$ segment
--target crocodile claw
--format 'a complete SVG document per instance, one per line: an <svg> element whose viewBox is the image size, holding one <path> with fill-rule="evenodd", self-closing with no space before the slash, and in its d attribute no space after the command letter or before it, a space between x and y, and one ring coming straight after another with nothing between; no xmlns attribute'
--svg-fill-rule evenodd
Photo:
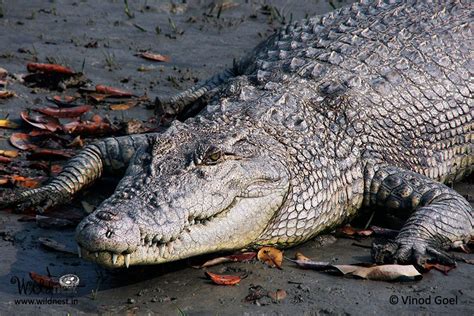
<svg viewBox="0 0 474 316"><path fill-rule="evenodd" d="M422 271L426 270L425 265L427 263L437 263L448 266L455 266L456 264L455 260L446 252L434 246L423 240L398 241L396 240L375 240L372 245L372 257L377 264L386 264L390 263L405 264L413 264L417 269Z"/></svg>
<svg viewBox="0 0 474 316"><path fill-rule="evenodd" d="M26 190L16 190L12 192L4 193L0 199L0 209L12 208L15 212L20 213L32 208L34 208L38 214L44 213L45 210L57 205L60 200L60 197L55 195L49 190L45 188L40 189Z"/></svg>

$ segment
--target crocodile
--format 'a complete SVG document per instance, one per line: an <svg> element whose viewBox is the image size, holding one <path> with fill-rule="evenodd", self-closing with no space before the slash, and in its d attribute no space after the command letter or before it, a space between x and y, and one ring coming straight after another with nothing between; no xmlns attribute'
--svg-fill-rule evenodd
<svg viewBox="0 0 474 316"><path fill-rule="evenodd" d="M289 247L306 241L349 221L366 210L388 214L406 221L395 239L373 243L372 256L377 263L423 264L428 261L456 264L448 249L466 244L473 234L473 210L467 200L447 185L468 175L474 170L473 77L473 45L472 26L474 7L471 1L449 1L437 3L402 1L363 1L326 14L309 18L283 27L227 70L196 86L167 99L158 98L155 105L162 114L175 117L194 109L195 115L184 115L182 120L174 120L161 132L106 138L88 145L63 168L62 172L42 187L12 194L1 202L22 209L36 207L39 211L71 200L75 193L97 180L103 173L125 170L115 192L77 226L76 235L80 256L112 268L164 263L207 253L270 245ZM195 108L198 100L206 100L204 106Z"/></svg>

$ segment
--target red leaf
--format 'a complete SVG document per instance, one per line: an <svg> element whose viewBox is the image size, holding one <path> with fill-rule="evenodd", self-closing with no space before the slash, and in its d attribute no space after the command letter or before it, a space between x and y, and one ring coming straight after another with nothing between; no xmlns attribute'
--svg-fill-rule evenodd
<svg viewBox="0 0 474 316"><path fill-rule="evenodd" d="M49 116L57 118L73 118L78 117L87 112L91 110L91 106L87 105L79 105L81 106L77 106L68 108L61 108L43 107L45 108L33 109L36 111Z"/></svg>
<svg viewBox="0 0 474 316"><path fill-rule="evenodd" d="M57 73L58 74L72 75L76 73L71 69L67 67L56 64L33 63L32 63L28 63L27 66L27 70L30 72Z"/></svg>
<svg viewBox="0 0 474 316"><path fill-rule="evenodd" d="M32 150L38 148L38 146L32 143L31 144L31 140L30 135L23 133L13 133L10 137L10 143L15 147L22 150Z"/></svg>
<svg viewBox="0 0 474 316"><path fill-rule="evenodd" d="M446 275L447 275L449 271L450 271L456 267L455 265L451 266L444 265L436 263L435 264L429 263L425 263L423 266L423 268L429 271L433 269L437 270L441 272Z"/></svg>
<svg viewBox="0 0 474 316"><path fill-rule="evenodd" d="M59 121L55 118L38 114L32 114L25 111L22 111L20 114L21 118L25 121L31 125L40 129L47 130L53 132L57 130L61 127Z"/></svg>
<svg viewBox="0 0 474 316"><path fill-rule="evenodd" d="M240 276L226 275L221 275L208 272L206 270L205 275L208 277L216 284L221 285L234 285L238 284L241 280L242 279Z"/></svg>
<svg viewBox="0 0 474 316"><path fill-rule="evenodd" d="M82 122L81 121L71 122L63 125L63 131L67 133L78 135L101 135L114 133L119 131L119 128L115 126L110 123L103 120L99 116L95 115L92 119L92 121L88 121Z"/></svg>
<svg viewBox="0 0 474 316"><path fill-rule="evenodd" d="M36 283L44 287L49 288L55 288L60 287L60 286L59 282L52 278L48 276L38 274L34 272L30 272L29 274L31 279Z"/></svg>
<svg viewBox="0 0 474 316"><path fill-rule="evenodd" d="M96 88L96 92L103 94L106 94L111 96L120 97L130 97L135 96L131 93L126 91L111 87L103 85L96 85L95 90Z"/></svg>

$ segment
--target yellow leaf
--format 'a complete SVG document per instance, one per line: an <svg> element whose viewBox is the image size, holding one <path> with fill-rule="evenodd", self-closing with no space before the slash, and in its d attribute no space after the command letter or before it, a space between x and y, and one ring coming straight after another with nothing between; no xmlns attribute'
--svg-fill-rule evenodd
<svg viewBox="0 0 474 316"><path fill-rule="evenodd" d="M9 128L14 129L19 127L19 125L7 119L0 119L0 127L7 128Z"/></svg>

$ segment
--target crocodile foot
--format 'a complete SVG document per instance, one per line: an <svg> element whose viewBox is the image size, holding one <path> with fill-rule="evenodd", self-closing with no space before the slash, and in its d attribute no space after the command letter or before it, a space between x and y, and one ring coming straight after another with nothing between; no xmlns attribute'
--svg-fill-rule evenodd
<svg viewBox="0 0 474 316"><path fill-rule="evenodd" d="M54 194L51 189L45 188L38 188L40 189L24 190L17 190L10 192L5 192L0 198L0 209L12 208L15 212L20 213L32 208L34 208L37 213L44 213L45 210L59 204L62 200L61 195L59 194Z"/></svg>
<svg viewBox="0 0 474 316"><path fill-rule="evenodd" d="M427 263L437 263L448 266L455 266L456 264L455 260L446 252L431 244L424 240L413 240L376 240L372 245L372 257L377 264L386 264L390 263L405 264L413 264L418 269L422 271L426 270L425 265Z"/></svg>

